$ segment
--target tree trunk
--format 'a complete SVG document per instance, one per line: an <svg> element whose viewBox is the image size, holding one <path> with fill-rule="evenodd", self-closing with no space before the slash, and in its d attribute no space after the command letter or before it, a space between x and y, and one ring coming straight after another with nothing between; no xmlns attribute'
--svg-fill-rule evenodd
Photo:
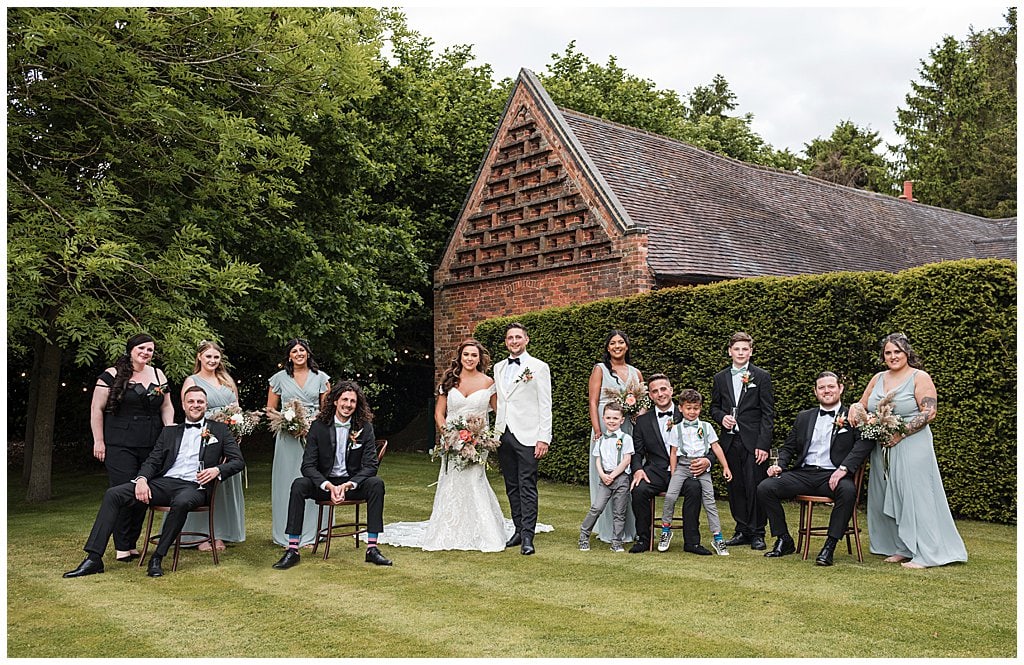
<svg viewBox="0 0 1024 665"><path fill-rule="evenodd" d="M23 472L22 477L23 483L27 484L30 476L35 427L35 417L37 410L39 390L39 383L34 379L40 375L41 360L44 354L46 342L45 338L37 334L34 346L33 364L30 374L24 441L23 462Z"/></svg>
<svg viewBox="0 0 1024 665"><path fill-rule="evenodd" d="M28 426L33 432L33 444L26 499L30 502L41 502L51 499L51 472L55 415L57 404L61 357L61 348L49 340L44 340L43 352L39 355L39 370L31 378L32 383L37 385L37 401L34 416L34 422Z"/></svg>

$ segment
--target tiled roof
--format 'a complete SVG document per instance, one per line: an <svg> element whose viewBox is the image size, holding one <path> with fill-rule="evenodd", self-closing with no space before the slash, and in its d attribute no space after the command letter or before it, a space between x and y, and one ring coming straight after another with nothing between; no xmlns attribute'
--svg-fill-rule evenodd
<svg viewBox="0 0 1024 665"><path fill-rule="evenodd" d="M1016 219L993 220L833 184L805 176L753 165L710 153L677 141L565 109L559 109L564 124L610 187L633 224L648 229L649 265L659 279L694 281L723 278L871 270L897 271L913 266L945 260L979 257L1016 258Z"/></svg>

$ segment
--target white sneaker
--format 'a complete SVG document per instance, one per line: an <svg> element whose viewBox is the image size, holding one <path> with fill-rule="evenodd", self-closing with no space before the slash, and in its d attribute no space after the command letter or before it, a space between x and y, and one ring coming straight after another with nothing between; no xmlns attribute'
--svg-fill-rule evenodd
<svg viewBox="0 0 1024 665"><path fill-rule="evenodd" d="M724 540L712 540L713 548L718 555L724 556L728 556L729 552Z"/></svg>
<svg viewBox="0 0 1024 665"><path fill-rule="evenodd" d="M613 545L610 547L610 551L614 552L619 553L625 552L624 546L623 548L622 545Z"/></svg>
<svg viewBox="0 0 1024 665"><path fill-rule="evenodd" d="M667 531L663 530L660 536L657 548L659 552L664 552L668 550L670 543L672 539L672 531L670 530Z"/></svg>
<svg viewBox="0 0 1024 665"><path fill-rule="evenodd" d="M589 538L584 539L581 535L578 544L579 551L590 551L590 545Z"/></svg>

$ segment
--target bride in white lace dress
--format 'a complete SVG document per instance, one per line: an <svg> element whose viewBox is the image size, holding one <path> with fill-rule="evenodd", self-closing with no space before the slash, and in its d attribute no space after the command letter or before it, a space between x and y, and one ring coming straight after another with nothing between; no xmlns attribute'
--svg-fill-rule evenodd
<svg viewBox="0 0 1024 665"><path fill-rule="evenodd" d="M460 469L454 463L441 463L432 512L427 522L402 522L386 525L379 542L392 545L418 547L428 551L449 550L502 551L514 530L513 520L504 518L496 496L487 478L485 464L469 464ZM495 394L494 380L484 373L490 364L489 354L479 342L471 339L460 344L451 366L446 372L438 392L435 419L439 432L448 422L474 415L486 417L494 408ZM537 531L552 531L551 526L538 524Z"/></svg>

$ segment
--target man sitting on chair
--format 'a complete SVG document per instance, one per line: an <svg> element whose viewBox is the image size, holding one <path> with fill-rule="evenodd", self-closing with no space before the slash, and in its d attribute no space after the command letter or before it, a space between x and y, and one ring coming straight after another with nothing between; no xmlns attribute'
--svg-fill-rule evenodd
<svg viewBox="0 0 1024 665"><path fill-rule="evenodd" d="M773 536L777 539L773 548L763 555L770 558L784 556L797 551L794 542L788 531L781 501L802 494L824 495L834 499L826 541L816 560L817 565L832 566L835 545L844 535L855 508L856 494L854 475L873 447L873 441L862 439L858 430L847 423L847 408L840 403L844 387L835 373L824 371L816 377L815 393L820 405L800 412L779 453L778 463L767 468L768 477L757 486L758 501L765 509Z"/></svg>
<svg viewBox="0 0 1024 665"><path fill-rule="evenodd" d="M377 450L372 422L373 414L358 384L344 380L329 392L324 408L308 431L301 469L303 476L294 480L291 487L286 528L289 544L283 556L271 567L285 570L300 562L299 547L306 500L342 502L347 499L365 500L367 504L367 549L364 561L389 567L393 563L382 555L377 546L377 539L383 528L384 482L376 475L378 467Z"/></svg>
<svg viewBox="0 0 1024 665"><path fill-rule="evenodd" d="M161 537L147 568L147 576L162 577L162 560L182 529L189 511L210 501L205 485L218 478L224 479L244 469L244 461L230 429L222 423L206 420L207 399L205 391L199 385L186 389L184 397L186 423L164 426L152 451L140 468L139 475L132 481L107 489L88 540L84 548L88 556L77 568L64 574L65 579L105 572L102 557L110 538L119 512L137 501L146 504L169 506Z"/></svg>

